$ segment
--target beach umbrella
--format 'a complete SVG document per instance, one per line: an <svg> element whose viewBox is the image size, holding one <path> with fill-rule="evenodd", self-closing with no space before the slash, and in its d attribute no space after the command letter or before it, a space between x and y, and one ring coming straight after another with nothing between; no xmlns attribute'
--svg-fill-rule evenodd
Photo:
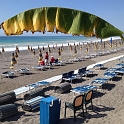
<svg viewBox="0 0 124 124"><path fill-rule="evenodd" d="M33 56L34 59L36 52L35 54L35 49L32 50Z"/></svg>
<svg viewBox="0 0 124 124"><path fill-rule="evenodd" d="M18 54L16 50L15 53L15 58L18 58Z"/></svg>
<svg viewBox="0 0 124 124"><path fill-rule="evenodd" d="M61 45L60 50L61 48L61 53L63 51L63 47Z"/></svg>
<svg viewBox="0 0 124 124"><path fill-rule="evenodd" d="M42 49L43 49L43 53L45 50L44 45Z"/></svg>
<svg viewBox="0 0 124 124"><path fill-rule="evenodd" d="M71 43L70 45L70 51L72 51L72 48L73 50Z"/></svg>
<svg viewBox="0 0 124 124"><path fill-rule="evenodd" d="M2 53L4 59L4 53L5 51L3 46L2 49Z"/></svg>
<svg viewBox="0 0 124 124"><path fill-rule="evenodd" d="M19 56L19 54L20 52L18 46L16 46L16 51Z"/></svg>
<svg viewBox="0 0 124 124"><path fill-rule="evenodd" d="M112 37L110 40L110 48L112 48Z"/></svg>
<svg viewBox="0 0 124 124"><path fill-rule="evenodd" d="M48 47L49 49L49 45L48 43Z"/></svg>
<svg viewBox="0 0 124 124"><path fill-rule="evenodd" d="M64 49L63 43L61 47L63 48L61 49Z"/></svg>
<svg viewBox="0 0 124 124"><path fill-rule="evenodd" d="M60 61L61 57L60 59L61 55L61 48L59 46L58 50L58 54L59 58L58 58Z"/></svg>
<svg viewBox="0 0 124 124"><path fill-rule="evenodd" d="M2 49L2 53L6 52L5 51L3 46Z"/></svg>
<svg viewBox="0 0 124 124"><path fill-rule="evenodd" d="M43 58L43 56L40 48L39 53L39 61L37 62L40 62Z"/></svg>
<svg viewBox="0 0 124 124"><path fill-rule="evenodd" d="M50 47L48 47L48 48L48 52L50 55L51 51Z"/></svg>
<svg viewBox="0 0 124 124"><path fill-rule="evenodd" d="M39 44L38 46L38 50L40 50Z"/></svg>
<svg viewBox="0 0 124 124"><path fill-rule="evenodd" d="M86 46L85 54L88 54L89 51L88 44Z"/></svg>
<svg viewBox="0 0 124 124"><path fill-rule="evenodd" d="M32 33L37 32L41 32L44 34L45 32L57 32L55 33L61 32L67 34L78 35L76 36L83 35L89 37L95 36L98 38L106 38L114 36L121 36L119 37L123 38L123 31L120 30L115 27L103 19L93 14L78 10L66 8L56 7L43 7L39 8L36 8L28 10L25 11L16 15L11 18L6 20L0 24L0 29L1 27L4 31L6 35L19 35L23 33L23 31L31 31Z"/></svg>
<svg viewBox="0 0 124 124"><path fill-rule="evenodd" d="M77 53L77 49L75 44L74 49L74 55L75 57Z"/></svg>
<svg viewBox="0 0 124 124"><path fill-rule="evenodd" d="M96 41L94 44L94 51L96 51L97 53L98 47Z"/></svg>
<svg viewBox="0 0 124 124"><path fill-rule="evenodd" d="M68 41L68 50L70 47L70 45Z"/></svg>
<svg viewBox="0 0 124 124"><path fill-rule="evenodd" d="M105 49L105 40L103 43L103 52Z"/></svg>
<svg viewBox="0 0 124 124"><path fill-rule="evenodd" d="M55 52L55 48L53 44L53 52Z"/></svg>
<svg viewBox="0 0 124 124"><path fill-rule="evenodd" d="M32 46L30 49L31 54L33 51Z"/></svg>
<svg viewBox="0 0 124 124"><path fill-rule="evenodd" d="M58 47L56 42L56 49Z"/></svg>
<svg viewBox="0 0 124 124"><path fill-rule="evenodd" d="M13 69L15 64L17 63L16 59L15 58L14 52L12 52L12 55L11 64L10 68Z"/></svg>
<svg viewBox="0 0 124 124"><path fill-rule="evenodd" d="M29 44L28 47L28 49L29 55L31 50Z"/></svg>

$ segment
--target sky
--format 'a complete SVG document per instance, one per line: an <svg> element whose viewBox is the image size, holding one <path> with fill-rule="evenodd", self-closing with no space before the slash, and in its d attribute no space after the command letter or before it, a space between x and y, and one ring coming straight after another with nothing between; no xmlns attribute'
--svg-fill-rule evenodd
<svg viewBox="0 0 124 124"><path fill-rule="evenodd" d="M0 23L1 23L6 20L24 11L35 8L46 7L61 7L74 9L84 11L95 15L100 17L101 18L105 20L117 28L124 32L124 0L0 0ZM0 29L0 36L5 36L3 29ZM54 33L47 33L44 35L57 35ZM38 35L43 35L40 33L34 33L33 36ZM33 35L30 33L25 33L22 35ZM63 34L58 34L61 35Z"/></svg>

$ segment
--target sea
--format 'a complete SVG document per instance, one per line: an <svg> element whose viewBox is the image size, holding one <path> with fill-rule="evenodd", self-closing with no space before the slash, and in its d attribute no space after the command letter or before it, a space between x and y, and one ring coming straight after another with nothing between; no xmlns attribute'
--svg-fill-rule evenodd
<svg viewBox="0 0 124 124"><path fill-rule="evenodd" d="M91 42L89 43L94 42L101 42L101 39L99 39L95 37L91 37L77 36L0 36L0 51L2 51L2 46L6 52L15 51L17 45L20 51L21 50L26 50L28 49L28 45L34 49L37 49L38 47L38 45L41 49L44 45L44 47L48 47L48 44L50 47L57 46L55 45L60 46L63 44L63 46L67 46L69 44L67 43L72 44L84 43ZM119 37L113 37L113 39L119 39ZM110 40L110 38L106 38L108 39L103 39L106 40Z"/></svg>

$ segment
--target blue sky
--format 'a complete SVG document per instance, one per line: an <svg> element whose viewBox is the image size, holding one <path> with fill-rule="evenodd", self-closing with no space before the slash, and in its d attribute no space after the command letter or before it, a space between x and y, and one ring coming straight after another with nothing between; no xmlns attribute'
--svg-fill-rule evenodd
<svg viewBox="0 0 124 124"><path fill-rule="evenodd" d="M116 27L121 30L124 31L124 0L0 0L0 23L4 22L3 21L8 19L17 14L22 12L33 8L46 7L62 7L75 9L91 13L102 18ZM0 36L4 36L5 35L3 30L1 28L0 30ZM43 35L40 33L36 33L32 36L37 35ZM55 35L57 34L50 33L45 34L48 35ZM32 35L31 33L24 33L24 35Z"/></svg>

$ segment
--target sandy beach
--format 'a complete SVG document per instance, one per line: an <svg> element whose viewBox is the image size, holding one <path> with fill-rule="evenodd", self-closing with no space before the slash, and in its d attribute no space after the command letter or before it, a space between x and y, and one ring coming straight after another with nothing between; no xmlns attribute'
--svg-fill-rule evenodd
<svg viewBox="0 0 124 124"><path fill-rule="evenodd" d="M123 116L124 112L124 101L123 97L124 93L123 89L124 87L123 82L124 78L123 75L118 75L118 76L114 78L114 79L103 86L103 90L94 91L93 96L93 109L92 111L89 107L88 109L88 113L85 113L85 117L83 117L78 113L82 113L80 111L75 115L79 114L80 115L75 118L77 118L76 122L74 121L73 114L72 110L68 109L67 110L67 116L68 117L64 118L64 106L66 101L72 102L75 96L74 96L72 92L62 93L64 94L55 93L54 91L54 87L60 84L61 80L52 83L50 87L44 88L45 92L45 95L48 95L55 96L61 100L60 123L58 124L81 124L85 123L90 124L123 124L124 120ZM23 68L29 68L31 73L26 75L24 74L15 73L15 77L13 78L9 78L3 77L5 78L0 79L0 94L31 84L36 82L39 81L50 78L54 76L61 75L66 72L73 70L76 70L85 66L89 66L89 65L115 57L122 55L123 55L124 51L124 50L122 50L112 53L107 54L103 56L98 56L90 59L86 59L86 58L82 61L78 62L74 62L71 64L67 64L64 66L54 66L50 69L44 70L46 71L36 70L31 67L38 65L38 50L36 50L36 55L34 56L30 53L27 51L20 51L19 56L17 59L17 63L14 67L14 69L10 69L11 53L9 52L5 52L3 58L1 54L0 62L1 64L0 71L1 73L7 71L14 71ZM1 121L0 124L34 124L39 124L40 122L40 113L39 109L36 110L32 112L28 112L23 110L21 106L23 102L24 102L23 97L25 93L24 93L17 96L17 100L15 103L18 107L18 114L6 119ZM83 58L84 56L94 54L99 52L103 52L103 48L99 43L98 48L96 52L91 44L89 47L89 51L87 52L86 53L86 48L84 46L81 51L79 46L77 46L77 54L74 54L74 51L70 51L70 49L66 46L63 50L61 57L62 61L70 59L74 59L74 57L78 58L79 57ZM93 75L87 77L83 77L82 80L75 80L71 83L72 87L72 88L83 85L88 84L94 79L98 77L103 77L105 70L111 67L115 67L117 63L119 63L118 59L104 64L104 69L91 69L94 71ZM58 49L56 49L53 53L53 49L51 48L52 53L50 53L50 56L54 56L58 59ZM105 47L104 52L113 50L116 48ZM120 45L119 45L119 43L116 49L123 48L124 44ZM47 51L47 49L44 50ZM43 55L44 57L44 52Z"/></svg>

